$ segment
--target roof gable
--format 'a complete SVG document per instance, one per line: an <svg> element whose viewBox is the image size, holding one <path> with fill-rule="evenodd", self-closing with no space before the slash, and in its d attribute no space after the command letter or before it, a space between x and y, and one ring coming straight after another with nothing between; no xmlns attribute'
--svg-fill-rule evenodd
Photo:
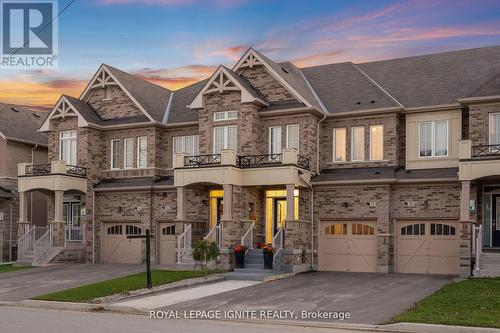
<svg viewBox="0 0 500 333"><path fill-rule="evenodd" d="M50 127L49 124L52 119L71 117L78 117L78 127L84 127L88 126L89 122L97 123L100 119L91 108L85 103L73 97L62 95L52 110L45 119L39 130L43 132L49 131Z"/></svg>

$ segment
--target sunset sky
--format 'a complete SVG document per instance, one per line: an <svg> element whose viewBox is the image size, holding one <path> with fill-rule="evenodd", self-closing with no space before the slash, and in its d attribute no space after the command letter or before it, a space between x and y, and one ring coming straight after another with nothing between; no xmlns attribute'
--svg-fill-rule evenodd
<svg viewBox="0 0 500 333"><path fill-rule="evenodd" d="M232 66L248 46L252 46L276 61L290 60L300 67L343 61L363 62L397 57L495 45L500 45L500 0L349 1L249 0L76 0L59 18L59 66L57 70L43 71L0 70L0 102L39 106L51 106L62 93L78 97L86 83L102 62L141 76L170 89L176 89L209 76L218 64ZM58 5L61 10L70 0L61 0Z"/></svg>

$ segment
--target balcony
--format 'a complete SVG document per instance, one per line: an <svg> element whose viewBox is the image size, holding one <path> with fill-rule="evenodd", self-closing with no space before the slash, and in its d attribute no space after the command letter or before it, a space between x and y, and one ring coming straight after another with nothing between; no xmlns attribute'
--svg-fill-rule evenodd
<svg viewBox="0 0 500 333"><path fill-rule="evenodd" d="M41 190L60 191L77 190L85 193L87 190L87 169L84 167L72 165L68 165L65 161L53 161L49 164L43 164L35 165L28 163L22 163L18 164L18 182L19 192L23 192L33 190Z"/></svg>
<svg viewBox="0 0 500 333"><path fill-rule="evenodd" d="M487 177L496 176L500 176L500 145L480 145L472 146L471 140L461 140L459 143L459 180L472 180Z"/></svg>
<svg viewBox="0 0 500 333"><path fill-rule="evenodd" d="M219 154L188 156L184 154L176 154L174 162L174 180L175 186L184 186L197 183L231 184L244 186L273 185L292 184L303 185L304 181L308 182L310 178L310 163L308 158L297 154L297 150L293 149L284 149L282 154L243 155L239 156L232 150L224 150Z"/></svg>

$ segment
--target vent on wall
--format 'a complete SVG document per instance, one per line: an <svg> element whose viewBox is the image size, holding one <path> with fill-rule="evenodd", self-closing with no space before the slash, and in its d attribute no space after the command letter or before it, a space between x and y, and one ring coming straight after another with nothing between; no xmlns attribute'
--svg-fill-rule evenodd
<svg viewBox="0 0 500 333"><path fill-rule="evenodd" d="M404 201L403 204L404 207L415 207L415 205L414 201L410 200L406 201Z"/></svg>

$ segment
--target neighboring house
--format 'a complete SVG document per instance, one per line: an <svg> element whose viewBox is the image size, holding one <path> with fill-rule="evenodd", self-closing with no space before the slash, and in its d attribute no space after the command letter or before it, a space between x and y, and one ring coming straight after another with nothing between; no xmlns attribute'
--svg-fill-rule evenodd
<svg viewBox="0 0 500 333"><path fill-rule="evenodd" d="M42 112L36 112L21 106L0 103L0 248L0 261L11 261L16 259L17 224L19 209L19 200L17 190L18 163L27 162L38 164L47 163L47 136L37 131L46 115ZM27 218L32 224L42 226L47 224L46 203L45 195L34 191L25 198L26 202Z"/></svg>
<svg viewBox="0 0 500 333"><path fill-rule="evenodd" d="M240 243L253 247L261 243L273 244L278 265L296 270L313 268L323 270L471 275L472 257L481 257L482 274L493 274L500 269L487 260L500 254L482 252L500 247L500 98L500 46L459 51L358 64L348 62L299 69L289 62L278 63L250 48L231 69L221 65L210 78L173 92L104 64L100 67L79 98L62 96L39 130L48 134L50 169L20 166L19 190L25 193L42 188L53 193L48 217L52 227L53 248L67 249L70 243L79 243L88 262L138 263L145 259L144 241L125 237L151 230L154 235L154 261L163 265L188 260L190 246L202 237L216 241L221 250L219 266L231 269L234 265L231 247ZM27 223L27 214L21 210L19 224ZM473 254L472 245L477 243L478 252Z"/></svg>

